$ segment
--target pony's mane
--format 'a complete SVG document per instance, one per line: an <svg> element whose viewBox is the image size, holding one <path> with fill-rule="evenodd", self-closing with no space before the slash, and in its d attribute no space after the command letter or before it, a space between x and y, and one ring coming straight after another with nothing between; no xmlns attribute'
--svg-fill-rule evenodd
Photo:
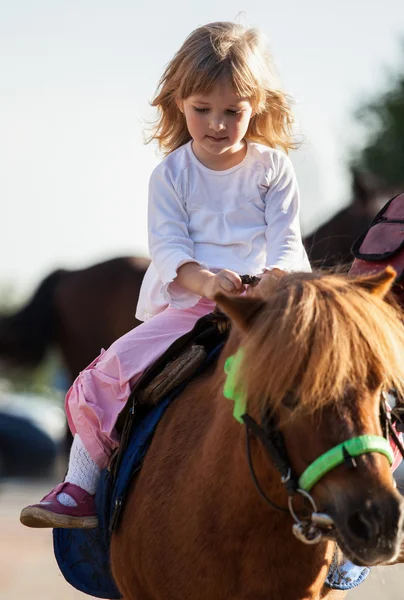
<svg viewBox="0 0 404 600"><path fill-rule="evenodd" d="M400 395L404 393L404 329L399 311L377 294L373 294L356 280L343 275L305 274L300 273L285 276L278 283L275 291L270 294L243 342L244 351L243 385L247 386L249 403L264 403L275 409L289 393L297 395L299 407L312 412L332 402L342 401L348 390L374 390L382 384L387 389L395 388Z"/></svg>

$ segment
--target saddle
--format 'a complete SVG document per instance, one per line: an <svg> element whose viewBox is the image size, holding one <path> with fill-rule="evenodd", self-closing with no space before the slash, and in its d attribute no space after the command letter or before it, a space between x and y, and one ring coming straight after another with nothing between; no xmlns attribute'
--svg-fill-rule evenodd
<svg viewBox="0 0 404 600"><path fill-rule="evenodd" d="M349 272L353 275L359 275L379 272L390 264L396 271L397 276L393 287L393 291L400 305L404 307L404 193L390 199L372 221L369 226L354 243L351 250L355 258Z"/></svg>
<svg viewBox="0 0 404 600"><path fill-rule="evenodd" d="M120 443L116 453L112 456L108 468L111 474L112 480L115 480L127 448L135 424L154 407L159 405L162 400L174 392L179 393L203 366L209 356L218 346L222 347L230 332L230 320L216 307L215 311L199 319L191 331L185 334L178 339L145 371L136 384L117 420L116 429L120 436Z"/></svg>

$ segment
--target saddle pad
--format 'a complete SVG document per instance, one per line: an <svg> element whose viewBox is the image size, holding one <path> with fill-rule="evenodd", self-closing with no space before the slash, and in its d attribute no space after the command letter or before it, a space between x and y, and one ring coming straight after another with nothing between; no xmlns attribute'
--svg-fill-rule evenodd
<svg viewBox="0 0 404 600"><path fill-rule="evenodd" d="M109 485L110 474L107 469L102 471L96 494L97 513L99 518L99 527L92 529L53 529L54 553L60 569L67 582L80 591L98 598L104 598L113 600L121 598L110 571L110 539L115 510L121 506L124 500L130 481L140 468L156 427L175 395L173 394L151 410L137 426L132 437L112 490Z"/></svg>

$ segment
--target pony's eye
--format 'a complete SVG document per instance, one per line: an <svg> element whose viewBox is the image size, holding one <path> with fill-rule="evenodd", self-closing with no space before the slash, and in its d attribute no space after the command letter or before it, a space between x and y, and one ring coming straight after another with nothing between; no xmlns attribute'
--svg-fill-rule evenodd
<svg viewBox="0 0 404 600"><path fill-rule="evenodd" d="M298 404L298 398L294 392L293 391L289 391L283 399L282 403L285 408L292 410L296 408Z"/></svg>

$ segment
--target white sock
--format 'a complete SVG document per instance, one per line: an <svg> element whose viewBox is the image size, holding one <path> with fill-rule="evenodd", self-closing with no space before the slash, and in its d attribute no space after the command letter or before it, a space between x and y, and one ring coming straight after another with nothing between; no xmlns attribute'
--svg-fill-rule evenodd
<svg viewBox="0 0 404 600"><path fill-rule="evenodd" d="M100 468L92 459L84 445L80 437L76 434L71 448L69 460L68 470L65 481L76 485L93 495L95 493L100 474ZM76 506L77 504L73 498L63 492L57 496L57 500L62 504L66 506Z"/></svg>

